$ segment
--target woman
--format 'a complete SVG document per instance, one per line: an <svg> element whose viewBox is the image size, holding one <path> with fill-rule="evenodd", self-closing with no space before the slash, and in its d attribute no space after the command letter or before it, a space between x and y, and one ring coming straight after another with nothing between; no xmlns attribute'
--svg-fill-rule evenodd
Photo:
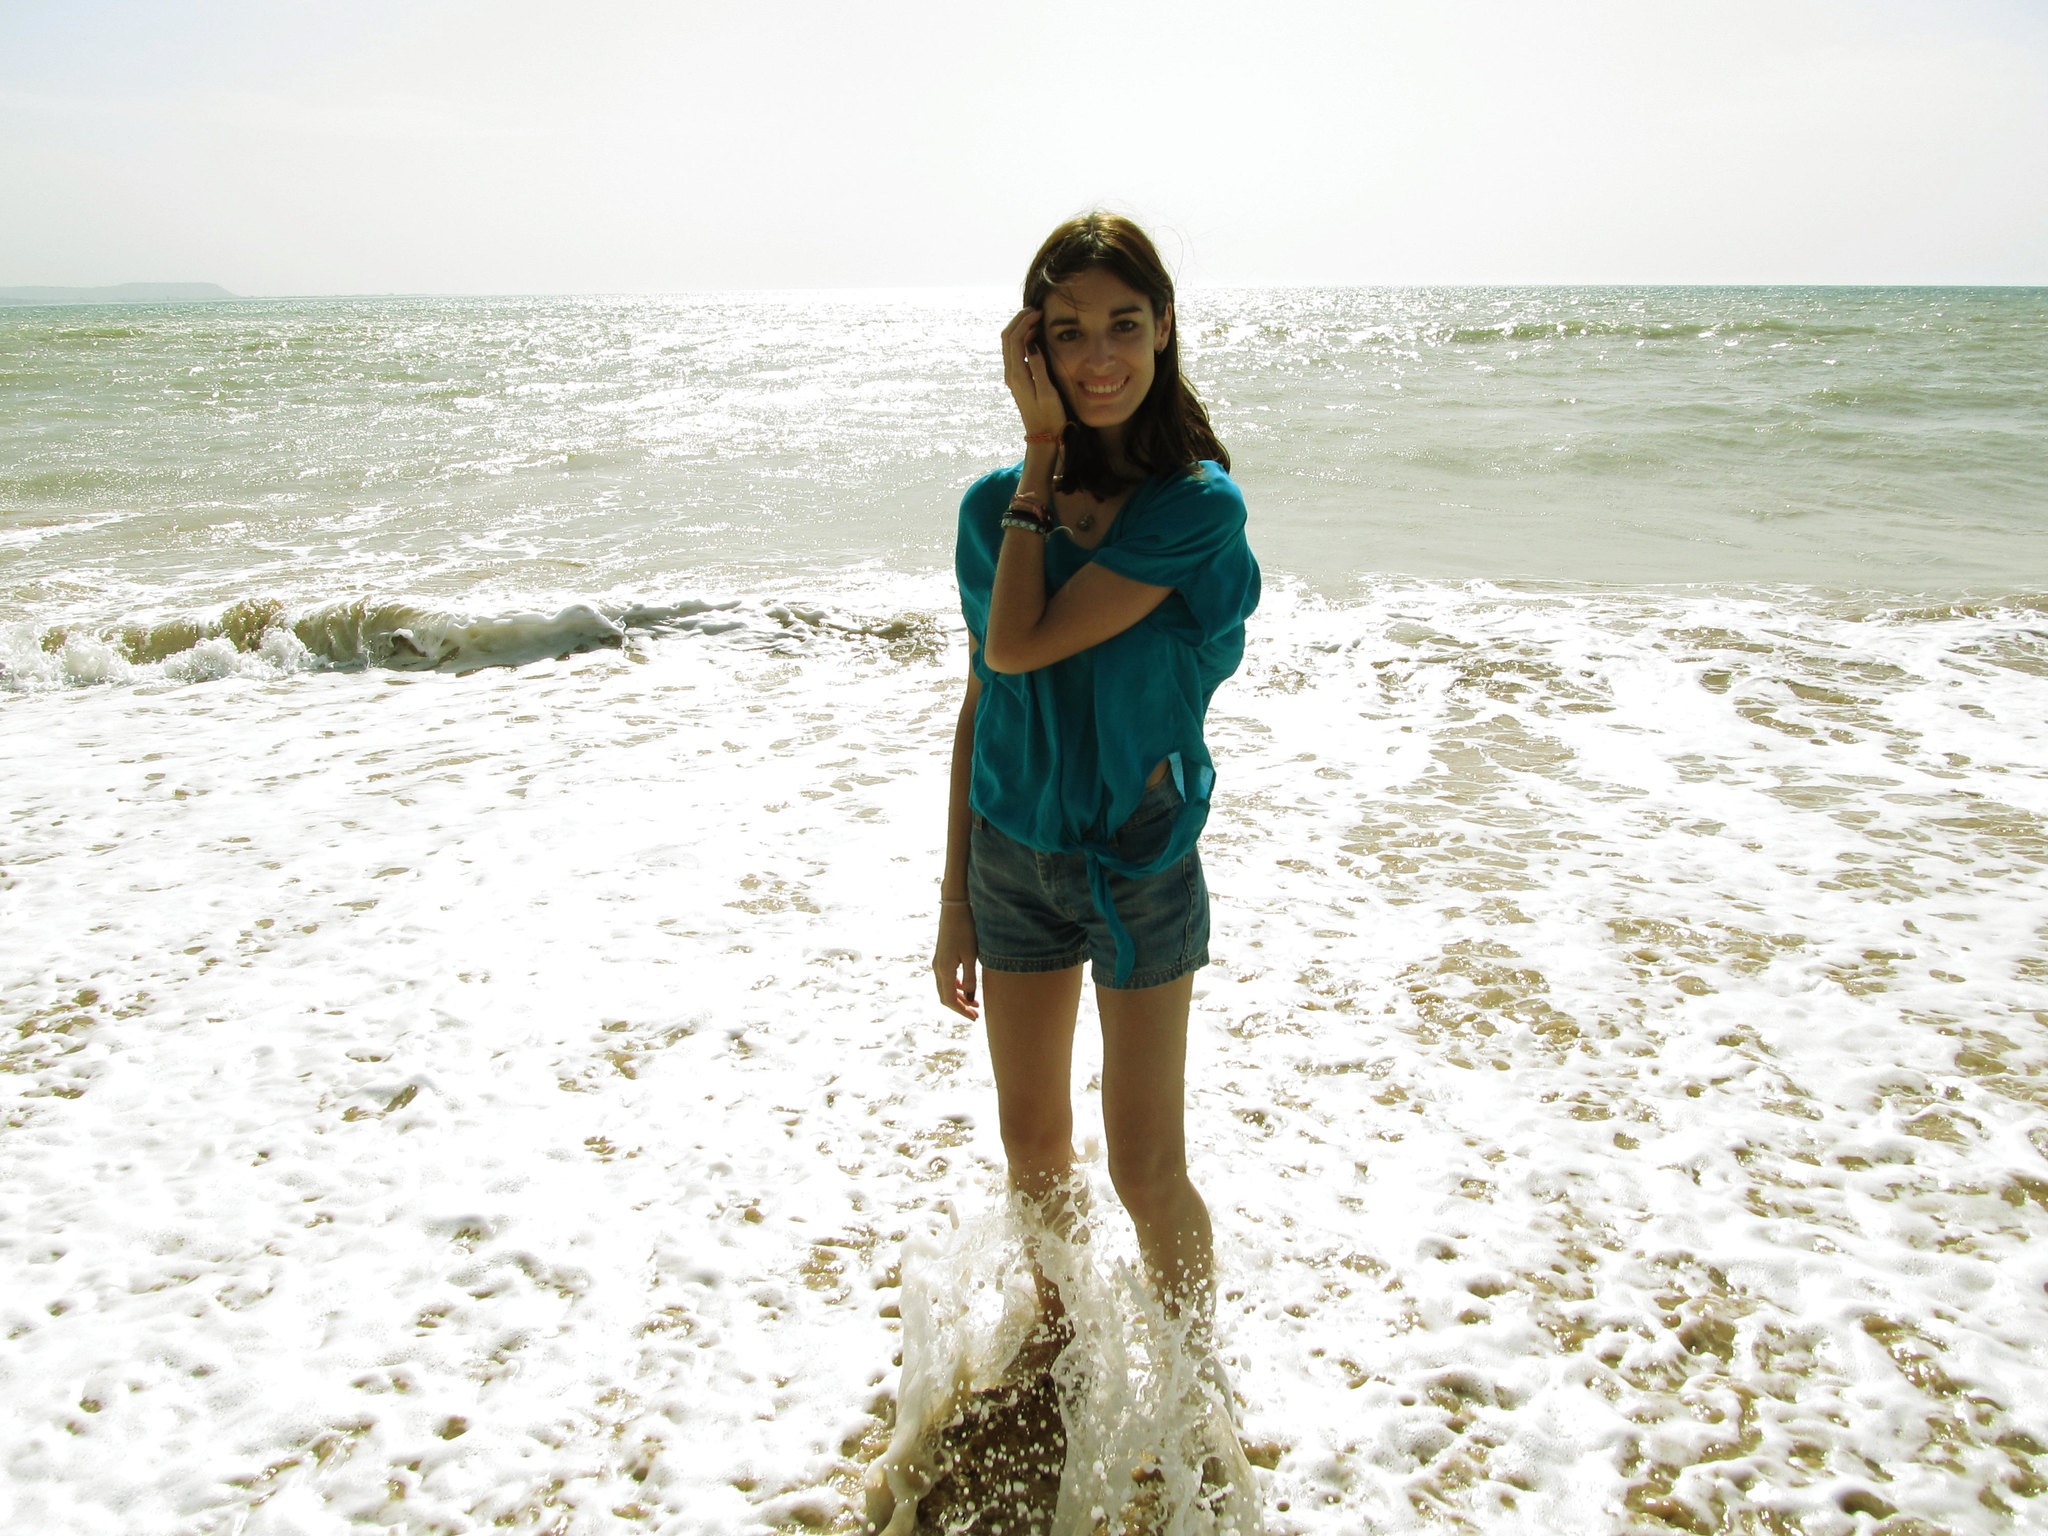
<svg viewBox="0 0 2048 1536"><path fill-rule="evenodd" d="M1183 1126L1184 1060L1193 972L1207 962L1208 898L1195 845L1206 819L1214 774L1201 732L1209 697L1242 661L1244 622L1259 600L1259 571L1245 540L1245 507L1203 407L1181 374L1172 282L1148 237L1129 220L1096 212L1061 225L1031 262L1022 309L1002 333L1005 379L1022 417L1024 460L972 485L961 505L955 562L970 641L970 675L955 734L939 936L933 966L943 1004L976 1019L978 963L1010 1182L1058 1228L1072 1221L1071 1057L1084 958L1091 960L1104 1036L1102 1089L1112 1183L1134 1222L1153 1286L1204 1349L1214 1305L1209 1213L1187 1175ZM1040 1281L1049 1315L1058 1298Z"/></svg>

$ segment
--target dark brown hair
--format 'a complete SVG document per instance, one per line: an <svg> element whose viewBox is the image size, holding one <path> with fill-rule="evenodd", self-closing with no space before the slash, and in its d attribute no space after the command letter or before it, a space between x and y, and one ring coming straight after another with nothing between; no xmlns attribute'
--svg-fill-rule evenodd
<svg viewBox="0 0 2048 1536"><path fill-rule="evenodd" d="M1070 219L1054 230L1034 257L1022 288L1026 308L1042 308L1051 293L1087 270L1101 268L1147 298L1157 322L1174 302L1173 282L1152 241L1134 222L1119 215L1096 211ZM1166 344L1156 357L1152 385L1127 425L1123 456L1146 474L1193 471L1200 460L1213 460L1227 470L1231 460L1212 429L1206 410L1181 371L1179 340L1181 328L1177 313ZM1084 489L1102 498L1113 494L1125 484L1114 473L1099 432L1076 421L1071 401L1067 401L1069 420L1064 437L1064 467L1057 488L1064 493Z"/></svg>

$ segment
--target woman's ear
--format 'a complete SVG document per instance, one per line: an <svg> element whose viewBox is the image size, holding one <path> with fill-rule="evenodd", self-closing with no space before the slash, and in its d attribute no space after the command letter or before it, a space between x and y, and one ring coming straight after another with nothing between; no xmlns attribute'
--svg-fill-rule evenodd
<svg viewBox="0 0 2048 1536"><path fill-rule="evenodd" d="M1155 344L1155 353L1163 352L1171 339L1173 322L1173 306L1169 302L1164 308L1159 324L1159 329Z"/></svg>

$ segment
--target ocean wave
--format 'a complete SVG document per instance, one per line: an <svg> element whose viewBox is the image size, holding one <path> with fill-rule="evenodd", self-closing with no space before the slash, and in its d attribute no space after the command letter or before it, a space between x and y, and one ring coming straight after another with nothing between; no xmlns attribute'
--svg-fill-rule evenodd
<svg viewBox="0 0 2048 1536"><path fill-rule="evenodd" d="M361 598L294 610L278 599L251 597L211 614L120 622L0 626L0 691L26 692L65 687L205 682L229 676L280 677L311 671L378 669L463 675L494 668L515 668L602 650L627 650L634 638L694 635L757 649L799 650L821 640L852 641L907 661L938 654L946 641L931 614L862 617L788 601L739 599L570 603L549 613L521 609L478 617L401 599Z"/></svg>
<svg viewBox="0 0 2048 1536"><path fill-rule="evenodd" d="M1472 345L1503 342L1613 337L1652 340L1686 340L1759 334L1806 338L1817 341L1878 334L1875 325L1818 324L1775 317L1724 319L1655 320L1636 317L1625 319L1516 319L1488 325L1451 327L1422 332L1422 339L1444 344Z"/></svg>
<svg viewBox="0 0 2048 1536"><path fill-rule="evenodd" d="M139 478L131 474L112 472L97 466L66 465L0 477L0 502L71 505L81 503L87 504L114 491L123 481Z"/></svg>

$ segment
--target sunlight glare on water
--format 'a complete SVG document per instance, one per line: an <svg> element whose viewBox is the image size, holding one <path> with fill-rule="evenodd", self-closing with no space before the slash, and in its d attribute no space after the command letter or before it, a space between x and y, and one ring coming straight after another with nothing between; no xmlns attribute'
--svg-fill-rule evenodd
<svg viewBox="0 0 2048 1536"><path fill-rule="evenodd" d="M993 365L1002 296L958 294L286 301L16 312L0 317L0 592L15 617L110 626L267 600L294 610L350 599L418 601L480 615L511 604L741 593L763 582L874 561L893 568L945 567L959 489L1014 451L1014 415ZM2033 290L1591 290L1227 290L1187 294L1181 306L1191 365L1253 502L1255 543L1267 565L1341 595L1368 572L1605 583L1785 583L1949 595L2041 587L2048 298Z"/></svg>

